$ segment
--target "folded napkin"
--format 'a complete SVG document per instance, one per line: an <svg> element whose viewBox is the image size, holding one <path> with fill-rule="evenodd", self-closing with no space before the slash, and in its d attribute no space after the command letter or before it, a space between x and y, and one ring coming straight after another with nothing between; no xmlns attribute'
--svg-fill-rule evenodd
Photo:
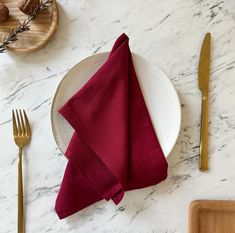
<svg viewBox="0 0 235 233"><path fill-rule="evenodd" d="M129 47L129 38L123 33L115 43L106 62L102 66L91 78L59 111L75 130L66 152L68 163L57 199L55 208L59 218L64 218L102 199L111 200L116 204L121 201L124 195L124 191L147 187L159 183L167 177L167 163L152 125L150 117L145 104L134 68L131 53Z"/></svg>

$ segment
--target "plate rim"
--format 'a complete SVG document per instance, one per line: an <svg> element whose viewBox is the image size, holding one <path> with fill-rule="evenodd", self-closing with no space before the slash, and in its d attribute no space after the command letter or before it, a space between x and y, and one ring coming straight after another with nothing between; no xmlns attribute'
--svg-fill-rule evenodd
<svg viewBox="0 0 235 233"><path fill-rule="evenodd" d="M104 54L108 54L111 52L109 51L105 51L97 53L96 53L86 57L75 64L69 69L66 72L63 76L56 88L56 90L54 93L50 110L50 120L53 137L56 144L61 153L64 155L64 153L61 149L56 139L55 125L53 122L53 115L52 117L55 101L55 100L58 94L60 86L61 86L64 79L65 79L69 72L73 70L78 65L82 63L87 62L85 61L92 58L92 57ZM168 80L170 84L171 85L177 100L178 110L179 110L178 113L179 122L177 130L177 133L171 148L168 153L169 154L164 154L166 159L168 158L176 144L177 140L178 140L181 128L182 118L181 106L178 93L176 89L171 80L162 69L161 67L157 65L150 61L148 61L151 65L155 66L159 69L161 70L161 71L165 76ZM132 54L139 57L143 59L145 59L143 56L133 52L130 53Z"/></svg>

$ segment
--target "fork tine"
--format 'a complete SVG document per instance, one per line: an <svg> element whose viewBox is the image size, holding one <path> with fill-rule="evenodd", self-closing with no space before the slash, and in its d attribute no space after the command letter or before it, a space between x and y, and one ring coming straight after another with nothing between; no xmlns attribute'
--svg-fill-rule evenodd
<svg viewBox="0 0 235 233"><path fill-rule="evenodd" d="M27 116L25 110L23 110L25 120L26 130L26 134L30 136L31 135L31 131L29 121Z"/></svg>
<svg viewBox="0 0 235 233"><path fill-rule="evenodd" d="M16 125L16 120L14 112L14 110L12 110L12 114L13 126L13 132L14 136L18 135L17 124Z"/></svg>
<svg viewBox="0 0 235 233"><path fill-rule="evenodd" d="M23 135L27 134L26 133L25 124L23 119L22 112L23 111L19 110L20 117L22 130Z"/></svg>
<svg viewBox="0 0 235 233"><path fill-rule="evenodd" d="M21 135L22 135L22 128L21 123L19 117L18 111L16 108L16 115L18 130L18 134Z"/></svg>

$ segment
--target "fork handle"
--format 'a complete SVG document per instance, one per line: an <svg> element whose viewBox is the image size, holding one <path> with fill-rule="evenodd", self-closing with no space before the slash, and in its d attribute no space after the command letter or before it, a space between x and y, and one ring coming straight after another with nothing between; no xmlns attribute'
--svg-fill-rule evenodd
<svg viewBox="0 0 235 233"><path fill-rule="evenodd" d="M22 152L23 148L19 147L18 162L18 233L24 233L24 216L23 199L23 187L22 170Z"/></svg>

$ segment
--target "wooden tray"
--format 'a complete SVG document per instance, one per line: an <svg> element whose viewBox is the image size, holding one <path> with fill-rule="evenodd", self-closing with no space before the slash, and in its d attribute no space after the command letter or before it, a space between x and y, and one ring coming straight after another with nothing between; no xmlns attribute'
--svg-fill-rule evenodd
<svg viewBox="0 0 235 233"><path fill-rule="evenodd" d="M235 201L215 201L203 200L199 200L191 203L189 211L189 233L235 233Z"/></svg>
<svg viewBox="0 0 235 233"><path fill-rule="evenodd" d="M43 47L53 36L56 30L58 22L58 11L56 1L54 0L52 5L48 7L48 9L41 11L36 19L31 22L30 27L30 31L24 32L18 34L18 40L10 46L8 48L9 51L20 53L28 53L34 51ZM9 34L9 30L18 25L18 19L21 23L28 17L18 9L18 0L1 0L1 3L5 4L9 9L10 16L6 23L0 23L0 44L5 36Z"/></svg>

